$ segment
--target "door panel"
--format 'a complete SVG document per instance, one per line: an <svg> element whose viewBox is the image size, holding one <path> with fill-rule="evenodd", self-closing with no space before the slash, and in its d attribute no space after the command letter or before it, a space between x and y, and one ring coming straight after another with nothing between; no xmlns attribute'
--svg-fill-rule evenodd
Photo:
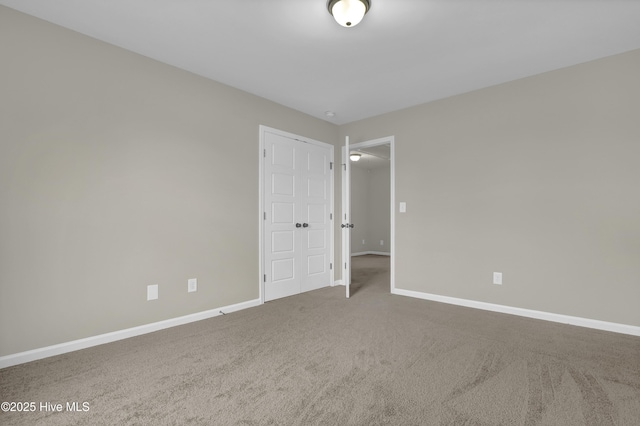
<svg viewBox="0 0 640 426"><path fill-rule="evenodd" d="M303 243L305 248L301 250L303 254L304 264L302 283L302 291L307 291L326 286L330 283L329 254L330 250L326 243L329 239L329 233L331 229L329 217L330 211L330 201L328 197L330 190L330 170L328 166L330 161L328 149L313 145L307 144L305 167L306 193L300 198L306 214L305 221L308 225L303 234Z"/></svg>
<svg viewBox="0 0 640 426"><path fill-rule="evenodd" d="M293 196L295 191L294 175L276 174L274 173L272 177L272 192L274 195Z"/></svg>
<svg viewBox="0 0 640 426"><path fill-rule="evenodd" d="M321 148L322 151L308 152L307 159L307 169L311 175L325 175L327 171L327 159L326 152L321 152L326 150Z"/></svg>
<svg viewBox="0 0 640 426"><path fill-rule="evenodd" d="M326 199L326 183L324 177L314 177L308 179L308 197L313 198L322 199L322 200Z"/></svg>
<svg viewBox="0 0 640 426"><path fill-rule="evenodd" d="M326 219L325 204L311 204L311 203L307 205L307 219L309 224L319 225L323 225L326 223Z"/></svg>
<svg viewBox="0 0 640 426"><path fill-rule="evenodd" d="M294 147L292 143L287 143L287 141L280 140L272 142L276 142L271 145L271 149L272 155L271 157L273 165L281 165L286 167L284 168L288 168L294 164ZM276 135L270 134L273 136L280 139L287 139L285 138L279 137Z"/></svg>
<svg viewBox="0 0 640 426"><path fill-rule="evenodd" d="M325 232L321 230L309 230L308 233L308 249L322 249L326 248L325 237Z"/></svg>
<svg viewBox="0 0 640 426"><path fill-rule="evenodd" d="M276 253L281 252L292 252L294 249L294 233L290 231L280 231L272 233L272 251Z"/></svg>
<svg viewBox="0 0 640 426"><path fill-rule="evenodd" d="M281 203L273 202L272 205L272 219L273 223L282 224L289 224L293 223L294 219L294 211L295 207L293 203Z"/></svg>
<svg viewBox="0 0 640 426"><path fill-rule="evenodd" d="M308 271L309 275L316 275L325 273L326 271L325 267L326 259L324 255L317 255L315 256L309 256L308 261Z"/></svg>
<svg viewBox="0 0 640 426"><path fill-rule="evenodd" d="M265 143L264 174L263 178L265 183L264 198L266 216L264 231L264 270L269 286L265 288L265 299L269 300L291 294L299 289L299 283L295 271L297 267L296 252L295 216L296 212L296 180L295 147L291 140L284 138L279 138L267 133Z"/></svg>

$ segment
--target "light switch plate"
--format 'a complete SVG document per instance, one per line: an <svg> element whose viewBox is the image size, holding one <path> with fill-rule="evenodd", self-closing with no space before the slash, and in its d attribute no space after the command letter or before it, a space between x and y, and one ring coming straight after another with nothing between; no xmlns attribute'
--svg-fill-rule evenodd
<svg viewBox="0 0 640 426"><path fill-rule="evenodd" d="M399 205L399 210L401 213L405 213L406 211L406 202L400 202Z"/></svg>
<svg viewBox="0 0 640 426"><path fill-rule="evenodd" d="M147 288L147 300L149 301L158 299L158 286L159 285L156 284L152 285L148 285Z"/></svg>

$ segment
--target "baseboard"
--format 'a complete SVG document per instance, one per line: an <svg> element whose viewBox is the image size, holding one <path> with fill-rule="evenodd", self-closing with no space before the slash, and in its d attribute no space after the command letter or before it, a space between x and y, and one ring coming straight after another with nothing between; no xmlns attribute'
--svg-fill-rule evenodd
<svg viewBox="0 0 640 426"><path fill-rule="evenodd" d="M489 303L457 298L426 293L395 288L391 290L393 294L467 307L497 312L561 323L601 330L631 335L640 336L640 327L585 318L552 313Z"/></svg>
<svg viewBox="0 0 640 426"><path fill-rule="evenodd" d="M259 299L249 301L184 316L135 327L90 337L54 345L10 355L0 357L0 369L32 361L91 347L153 332L168 328L202 320L237 311L257 306L261 304Z"/></svg>
<svg viewBox="0 0 640 426"><path fill-rule="evenodd" d="M390 256L390 253L388 252L368 251L364 251L366 252L362 252L352 253L351 255L352 257L356 256L371 255Z"/></svg>
<svg viewBox="0 0 640 426"><path fill-rule="evenodd" d="M344 286L345 285L342 279L338 280L337 279L334 283L334 287L335 285L339 285Z"/></svg>

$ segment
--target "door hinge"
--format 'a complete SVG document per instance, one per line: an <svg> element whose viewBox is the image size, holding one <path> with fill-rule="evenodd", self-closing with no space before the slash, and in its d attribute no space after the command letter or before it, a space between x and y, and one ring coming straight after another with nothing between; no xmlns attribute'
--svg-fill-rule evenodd
<svg viewBox="0 0 640 426"><path fill-rule="evenodd" d="M263 217L264 220L268 219L267 218L267 214L268 213L264 212Z"/></svg>
<svg viewBox="0 0 640 426"><path fill-rule="evenodd" d="M347 269L347 264L345 261L345 265L344 268Z"/></svg>
<svg viewBox="0 0 640 426"><path fill-rule="evenodd" d="M332 263L330 263L330 270L332 270Z"/></svg>
<svg viewBox="0 0 640 426"><path fill-rule="evenodd" d="M266 157L267 151L265 148L263 152L263 157L267 158Z"/></svg>
<svg viewBox="0 0 640 426"><path fill-rule="evenodd" d="M345 172L347 168L346 169L346 164L343 164L343 165Z"/></svg>
<svg viewBox="0 0 640 426"><path fill-rule="evenodd" d="M330 170L334 169L333 168L333 162L330 162Z"/></svg>
<svg viewBox="0 0 640 426"><path fill-rule="evenodd" d="M333 215L334 214L330 213L330 220L333 220Z"/></svg>
<svg viewBox="0 0 640 426"><path fill-rule="evenodd" d="M267 277L266 274L264 274L263 279L264 283L265 282L267 281Z"/></svg>

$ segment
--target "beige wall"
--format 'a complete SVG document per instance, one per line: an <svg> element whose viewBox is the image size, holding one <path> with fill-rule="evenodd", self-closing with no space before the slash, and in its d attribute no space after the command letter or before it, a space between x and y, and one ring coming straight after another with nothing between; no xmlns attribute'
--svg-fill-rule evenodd
<svg viewBox="0 0 640 426"><path fill-rule="evenodd" d="M366 251L366 240L368 236L369 220L368 214L369 186L369 170L357 166L351 163L351 194L350 198L351 202L351 221L354 225L354 228L350 230L351 244L351 253L357 253ZM361 244L363 239L365 239L365 244Z"/></svg>
<svg viewBox="0 0 640 426"><path fill-rule="evenodd" d="M407 213L396 214L396 288L631 325L640 327L640 77L640 50L528 78L341 126L339 136L349 135L352 144L394 134L396 154L396 200L407 202ZM492 285L493 271L503 272L504 285Z"/></svg>
<svg viewBox="0 0 640 426"><path fill-rule="evenodd" d="M337 142L337 126L234 89L27 16L0 6L0 279L0 356L203 311L258 298L258 126L262 124L329 143ZM146 302L146 285L158 283L160 299ZM187 294L187 278L198 277L198 292Z"/></svg>
<svg viewBox="0 0 640 426"><path fill-rule="evenodd" d="M355 226L351 231L351 253L376 252L390 253L390 169L389 164L371 169L366 169L352 163L351 172L351 219ZM381 239L384 244L380 245Z"/></svg>
<svg viewBox="0 0 640 426"><path fill-rule="evenodd" d="M396 200L407 202L408 212L396 215L397 288L640 326L640 192L640 119L640 50L337 127L265 100L21 14L0 6L0 335L1 356L255 299L258 295L258 124L262 124L336 145L347 134L353 143L394 135L396 144ZM146 285L160 284L160 300L146 302ZM198 293L187 294L185 281L193 276L199 279ZM491 285L491 272L504 272L504 286ZM336 213L340 213L340 173L336 173Z"/></svg>

